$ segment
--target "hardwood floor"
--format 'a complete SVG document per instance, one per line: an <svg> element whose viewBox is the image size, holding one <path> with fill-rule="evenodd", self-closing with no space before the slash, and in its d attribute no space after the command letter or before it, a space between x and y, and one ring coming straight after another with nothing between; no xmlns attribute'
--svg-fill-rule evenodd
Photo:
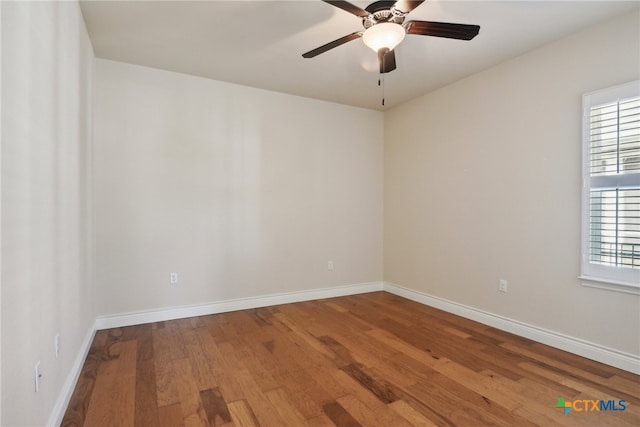
<svg viewBox="0 0 640 427"><path fill-rule="evenodd" d="M66 426L333 426L578 426L640 426L640 377L383 292L358 295L99 331L96 335L62 424ZM574 407L566 414L557 407L560 398Z"/></svg>

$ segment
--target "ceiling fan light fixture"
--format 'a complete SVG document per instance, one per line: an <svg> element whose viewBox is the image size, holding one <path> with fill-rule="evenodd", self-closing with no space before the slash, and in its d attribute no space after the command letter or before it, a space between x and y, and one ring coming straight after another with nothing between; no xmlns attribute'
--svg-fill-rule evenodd
<svg viewBox="0 0 640 427"><path fill-rule="evenodd" d="M402 42L406 34L405 30L400 24L385 22L387 23L379 23L367 28L362 37L364 44L376 52L383 48L393 50L396 46Z"/></svg>

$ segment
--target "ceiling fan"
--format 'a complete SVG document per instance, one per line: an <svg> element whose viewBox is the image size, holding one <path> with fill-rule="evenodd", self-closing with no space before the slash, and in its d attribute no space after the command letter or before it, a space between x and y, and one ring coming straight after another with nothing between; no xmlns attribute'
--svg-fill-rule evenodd
<svg viewBox="0 0 640 427"><path fill-rule="evenodd" d="M475 25L410 20L405 22L406 16L414 9L422 4L424 0L411 1L407 0L389 0L375 1L363 9L346 1L334 1L322 0L332 5L361 18L364 31L357 31L342 37L303 54L303 58L311 58L348 42L362 37L365 44L378 54L380 73L387 73L396 69L396 65L394 49L404 38L406 34L431 36L463 40L471 40L478 34L480 27Z"/></svg>

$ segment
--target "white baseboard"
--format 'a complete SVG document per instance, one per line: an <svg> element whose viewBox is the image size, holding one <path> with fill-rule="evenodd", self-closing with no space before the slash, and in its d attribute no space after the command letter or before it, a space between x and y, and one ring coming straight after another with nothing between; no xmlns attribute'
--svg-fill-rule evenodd
<svg viewBox="0 0 640 427"><path fill-rule="evenodd" d="M57 400L50 415L47 425L52 427L56 426L60 426L66 410L73 393L92 343L95 335L96 329L94 324L87 333L83 341L79 352L69 373L65 382L62 387Z"/></svg>
<svg viewBox="0 0 640 427"><path fill-rule="evenodd" d="M235 311L305 301L379 291L383 290L383 282L373 282L361 284L287 293L275 294L216 302L154 310L118 314L98 317L95 322L97 330L156 322L191 317Z"/></svg>
<svg viewBox="0 0 640 427"><path fill-rule="evenodd" d="M634 355L609 348L590 342L511 319L417 291L405 288L385 281L382 290L426 305L506 331L568 352L640 375L640 356Z"/></svg>

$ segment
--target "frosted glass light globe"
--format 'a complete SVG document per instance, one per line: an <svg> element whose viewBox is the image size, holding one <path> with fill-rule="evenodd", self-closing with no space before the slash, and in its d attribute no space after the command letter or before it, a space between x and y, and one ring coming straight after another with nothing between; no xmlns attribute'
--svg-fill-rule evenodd
<svg viewBox="0 0 640 427"><path fill-rule="evenodd" d="M363 35L363 43L377 53L381 48L385 48L392 50L403 40L406 34L405 29L399 24L386 22L388 23L381 23L373 25L366 30Z"/></svg>

